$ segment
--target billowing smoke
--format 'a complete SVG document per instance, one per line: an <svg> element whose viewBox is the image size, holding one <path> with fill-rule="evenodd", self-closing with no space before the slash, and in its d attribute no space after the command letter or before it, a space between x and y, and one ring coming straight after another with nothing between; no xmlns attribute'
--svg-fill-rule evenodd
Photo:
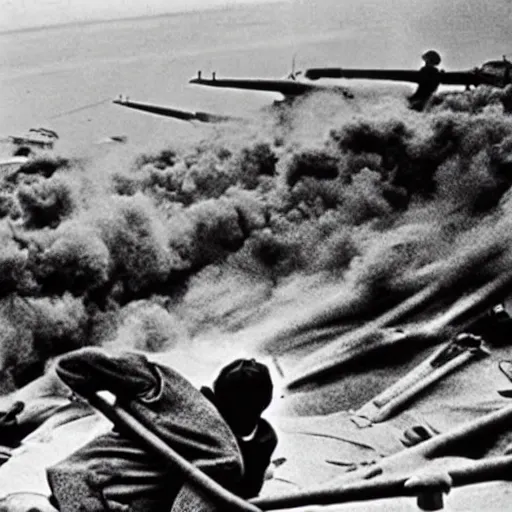
<svg viewBox="0 0 512 512"><path fill-rule="evenodd" d="M400 299L447 275L458 289L489 279L504 270L511 240L512 120L508 113L511 92L480 88L473 91L440 94L427 113L410 112L400 96L367 95L350 103L338 98L308 99L294 110L245 125L228 126L211 132L198 143L175 143L127 160L36 160L2 183L0 194L0 275L2 300L1 367L10 371L9 387L24 381L17 369L85 344L103 344L161 352L205 338L233 337L233 344L266 344L284 331L343 322Z"/></svg>

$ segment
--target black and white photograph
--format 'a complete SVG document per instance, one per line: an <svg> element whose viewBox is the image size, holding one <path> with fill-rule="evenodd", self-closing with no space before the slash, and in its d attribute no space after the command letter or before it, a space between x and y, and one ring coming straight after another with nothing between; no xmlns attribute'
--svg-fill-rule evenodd
<svg viewBox="0 0 512 512"><path fill-rule="evenodd" d="M503 0L0 0L0 512L324 512L507 511L512 504L512 1Z"/></svg>

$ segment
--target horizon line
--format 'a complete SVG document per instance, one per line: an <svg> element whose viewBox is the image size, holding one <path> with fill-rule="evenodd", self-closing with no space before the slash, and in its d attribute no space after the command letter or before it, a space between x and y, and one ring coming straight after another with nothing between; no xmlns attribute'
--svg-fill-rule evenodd
<svg viewBox="0 0 512 512"><path fill-rule="evenodd" d="M263 4L267 5L287 3L291 0L249 0L244 4L229 3L222 5L216 5L192 8L188 9L184 8L174 11L164 11L160 13L136 15L121 17L114 17L96 18L84 20L79 20L41 25L36 25L23 27L12 29L5 29L0 28L0 36L18 33L34 32L44 30L51 30L69 27L85 26L104 23L119 22L179 16L196 14L201 11L226 10L242 9L244 8L253 7L257 4Z"/></svg>

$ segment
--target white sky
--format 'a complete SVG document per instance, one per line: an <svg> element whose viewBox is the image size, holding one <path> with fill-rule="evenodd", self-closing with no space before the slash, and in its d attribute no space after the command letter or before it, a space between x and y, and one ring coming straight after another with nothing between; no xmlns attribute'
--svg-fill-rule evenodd
<svg viewBox="0 0 512 512"><path fill-rule="evenodd" d="M136 16L148 16L176 11L198 9L228 5L235 5L259 2L270 2L276 0L0 0L0 30L13 30L33 26L40 26L95 19L131 17Z"/></svg>

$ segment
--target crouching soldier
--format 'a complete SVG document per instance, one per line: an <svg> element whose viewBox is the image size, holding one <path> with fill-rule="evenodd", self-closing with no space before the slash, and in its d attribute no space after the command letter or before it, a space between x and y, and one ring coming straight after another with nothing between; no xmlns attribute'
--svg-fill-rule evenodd
<svg viewBox="0 0 512 512"><path fill-rule="evenodd" d="M272 386L267 368L254 361L239 360L224 368L211 391L204 391L208 398L182 376L170 368L150 362L141 354L109 355L101 349L86 348L62 356L57 366L58 376L78 394L86 396L99 390L108 390L116 396L118 403L181 455L226 488L245 497L256 494L262 485L264 473L276 444L276 436L271 426L259 417L271 400ZM115 429L95 439L46 471L52 492L52 503L63 512L116 510L169 512L184 483L180 474L134 442L129 434Z"/></svg>

